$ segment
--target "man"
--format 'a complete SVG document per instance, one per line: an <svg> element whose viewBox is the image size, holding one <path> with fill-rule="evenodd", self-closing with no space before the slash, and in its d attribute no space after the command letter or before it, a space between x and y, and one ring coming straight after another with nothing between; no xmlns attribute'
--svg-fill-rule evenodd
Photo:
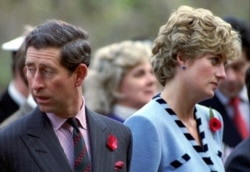
<svg viewBox="0 0 250 172"><path fill-rule="evenodd" d="M34 111L11 124L0 132L0 171L23 172L33 171L40 172L56 172L60 171L67 172L76 171L80 168L81 171L104 172L109 172L117 170L125 172L129 171L131 152L131 146L132 138L130 130L125 126L106 117L95 113L86 108L81 86L87 74L91 50L87 37L87 33L80 28L62 21L54 20L49 20L35 28L25 39L26 53L25 65L27 70L26 75L32 95L38 106Z"/></svg>
<svg viewBox="0 0 250 172"><path fill-rule="evenodd" d="M238 171L243 172L249 172L250 170L250 137L247 137L249 138L243 141L239 144L236 147L229 156L226 161L225 166L226 172L234 172ZM249 100L250 98L250 67L249 67L246 73L246 83L248 95Z"/></svg>
<svg viewBox="0 0 250 172"><path fill-rule="evenodd" d="M250 35L249 26L245 22L235 18L231 17L227 17L223 19L231 24L234 29L239 32L241 36L242 46L242 57L235 60L226 66L226 79L220 82L218 88L215 93L215 96L211 99L206 100L200 103L206 106L214 108L222 114L224 125L223 141L225 145L224 156L224 160L228 156L234 147L243 140L248 137L249 133L250 123L250 119L249 100L248 100L245 86L245 73L250 64ZM240 114L242 121L238 127L235 119L236 115L236 109L233 108L233 103L229 100L234 100L239 96L239 106L237 110L238 114ZM244 129L240 128L241 127L245 127Z"/></svg>
<svg viewBox="0 0 250 172"><path fill-rule="evenodd" d="M3 44L2 47L3 50L12 52L11 53L12 59L12 64L11 69L12 67L12 73L13 77L6 90L3 91L0 96L0 123L7 118L12 114L19 109L19 108L25 101L28 95L28 87L21 77L22 73L19 72L19 68L23 68L23 66L19 66L18 63L19 58L16 55L24 40L27 33L31 29L28 25L25 29L25 33L21 36Z"/></svg>

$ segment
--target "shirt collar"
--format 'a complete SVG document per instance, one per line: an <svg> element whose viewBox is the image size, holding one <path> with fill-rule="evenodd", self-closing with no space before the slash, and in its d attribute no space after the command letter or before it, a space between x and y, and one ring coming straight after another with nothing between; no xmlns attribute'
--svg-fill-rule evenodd
<svg viewBox="0 0 250 172"><path fill-rule="evenodd" d="M56 115L53 113L46 113L46 114L49 119L54 130L54 131L59 130L61 126L65 123L67 119L65 118L60 117ZM83 104L80 110L75 116L75 118L77 118L80 124L80 128L81 127L85 129L87 129L86 119L85 108L85 101L84 97L82 97L83 101Z"/></svg>
<svg viewBox="0 0 250 172"><path fill-rule="evenodd" d="M11 81L8 87L8 91L13 100L20 106L25 102L26 98L25 96L24 96L15 88L14 83L15 82Z"/></svg>
<svg viewBox="0 0 250 172"><path fill-rule="evenodd" d="M227 97L221 92L217 89L215 92L216 95L223 105L224 104L228 104L230 100L228 97ZM238 96L239 96L240 100L244 102L248 102L247 91L246 87L244 86L240 92Z"/></svg>
<svg viewBox="0 0 250 172"><path fill-rule="evenodd" d="M115 104L113 108L112 113L123 120L125 120L129 117L138 110L133 108L132 108L121 105Z"/></svg>

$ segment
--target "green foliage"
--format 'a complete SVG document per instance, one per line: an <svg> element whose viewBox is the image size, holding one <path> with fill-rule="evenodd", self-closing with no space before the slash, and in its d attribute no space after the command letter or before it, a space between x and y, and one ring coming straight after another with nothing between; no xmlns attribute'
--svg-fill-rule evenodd
<svg viewBox="0 0 250 172"><path fill-rule="evenodd" d="M108 44L126 39L141 37L154 38L156 35L160 26L165 23L170 13L181 5L190 5L190 6L207 8L211 10L217 15L221 16L232 15L244 19L249 22L250 0L163 0L0 0L0 31L1 35L0 40L1 44L18 36L23 32L23 26L27 24L36 25L48 19L61 19L71 23L82 27L87 30L90 36L90 41L94 52L98 48ZM10 59L6 59L6 52L0 51L0 89L7 85L11 77L10 68L7 66L10 65Z"/></svg>

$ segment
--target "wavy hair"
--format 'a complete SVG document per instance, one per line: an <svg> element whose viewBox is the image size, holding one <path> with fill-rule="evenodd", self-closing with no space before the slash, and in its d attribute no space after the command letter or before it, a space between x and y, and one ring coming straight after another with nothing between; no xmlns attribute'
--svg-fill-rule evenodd
<svg viewBox="0 0 250 172"><path fill-rule="evenodd" d="M241 52L241 44L239 36L237 32L233 31L230 25L219 17L213 15L211 11L205 9L199 8L195 9L191 7L187 6L182 6L175 10L171 15L166 24L160 27L158 35L154 41L152 51L153 55L151 61L154 71L158 80L163 87L168 81L174 77L177 63L176 59L177 53L181 53L184 58L192 60L201 56L209 53L221 56L227 60L233 59L240 56Z"/></svg>
<svg viewBox="0 0 250 172"><path fill-rule="evenodd" d="M132 69L138 65L147 61L150 62L150 56L152 55L150 46L148 44L141 41L134 41L126 40L121 42L112 44L104 47L97 50L93 57L90 67L90 71L84 83L83 90L84 88L84 94L86 98L86 102L89 108L93 110L102 114L107 115L111 113L113 106L118 99L124 97L119 92L119 87L125 75Z"/></svg>
<svg viewBox="0 0 250 172"><path fill-rule="evenodd" d="M89 65L91 56L91 49L90 45L88 41L88 33L81 28L60 20L49 20L44 23L39 25L33 30L27 36L25 40L25 46L26 52L28 47L33 47L39 49L51 47L60 49L60 63L71 73L77 68L80 63L84 63L87 67Z"/></svg>

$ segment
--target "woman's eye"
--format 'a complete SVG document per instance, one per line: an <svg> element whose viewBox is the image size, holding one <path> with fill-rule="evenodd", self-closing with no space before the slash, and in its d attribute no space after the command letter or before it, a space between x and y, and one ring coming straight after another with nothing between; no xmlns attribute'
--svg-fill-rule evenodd
<svg viewBox="0 0 250 172"><path fill-rule="evenodd" d="M220 59L217 57L213 57L215 58L211 58L211 61L213 65L216 65L220 63Z"/></svg>
<svg viewBox="0 0 250 172"><path fill-rule="evenodd" d="M144 75L146 73L143 71L139 71L135 73L134 76L136 77L140 77Z"/></svg>

